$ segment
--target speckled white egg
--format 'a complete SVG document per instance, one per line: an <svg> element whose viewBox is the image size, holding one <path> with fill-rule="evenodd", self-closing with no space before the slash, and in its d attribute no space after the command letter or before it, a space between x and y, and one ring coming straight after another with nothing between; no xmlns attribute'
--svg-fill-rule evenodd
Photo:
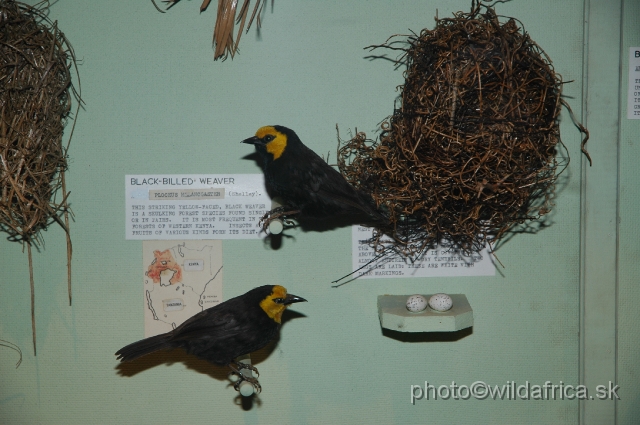
<svg viewBox="0 0 640 425"><path fill-rule="evenodd" d="M431 296L428 302L429 307L430 307L434 310L442 312L450 310L452 308L453 304L452 298L448 294L439 293Z"/></svg>
<svg viewBox="0 0 640 425"><path fill-rule="evenodd" d="M408 297L406 304L406 308L411 312L420 312L426 309L428 304L427 300L424 296L416 294L417 295L412 295Z"/></svg>

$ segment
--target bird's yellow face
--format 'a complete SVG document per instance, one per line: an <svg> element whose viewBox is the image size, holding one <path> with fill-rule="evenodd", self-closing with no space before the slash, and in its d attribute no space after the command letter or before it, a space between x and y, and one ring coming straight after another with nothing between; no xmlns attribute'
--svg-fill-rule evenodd
<svg viewBox="0 0 640 425"><path fill-rule="evenodd" d="M255 137L262 140L267 143L264 144L266 151L272 155L274 160L278 159L282 155L286 148L287 144L287 136L284 134L278 131L272 126L264 126L257 130Z"/></svg>
<svg viewBox="0 0 640 425"><path fill-rule="evenodd" d="M272 293L260 302L260 306L267 314L271 318L278 323L281 323L281 318L283 313L287 306L283 302L287 296L287 289L281 286L275 285L273 289Z"/></svg>
<svg viewBox="0 0 640 425"><path fill-rule="evenodd" d="M271 291L273 292L260 302L260 306L271 319L272 319L280 325L283 312L284 312L289 304L306 301L305 299L291 294L287 294L287 289L276 284Z"/></svg>

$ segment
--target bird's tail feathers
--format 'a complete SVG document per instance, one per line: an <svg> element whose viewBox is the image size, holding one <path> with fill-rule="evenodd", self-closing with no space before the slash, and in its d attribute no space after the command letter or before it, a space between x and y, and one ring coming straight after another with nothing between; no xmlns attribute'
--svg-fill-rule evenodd
<svg viewBox="0 0 640 425"><path fill-rule="evenodd" d="M127 362L159 350L171 348L169 341L169 336L166 334L161 334L159 335L153 336L130 344L122 348L116 352L117 359L123 362Z"/></svg>

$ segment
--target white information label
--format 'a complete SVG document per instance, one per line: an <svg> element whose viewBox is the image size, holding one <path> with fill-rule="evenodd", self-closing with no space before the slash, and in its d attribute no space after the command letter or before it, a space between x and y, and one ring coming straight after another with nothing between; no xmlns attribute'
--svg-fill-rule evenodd
<svg viewBox="0 0 640 425"><path fill-rule="evenodd" d="M630 47L629 54L629 66L628 89L628 96L627 119L640 119L640 47Z"/></svg>
<svg viewBox="0 0 640 425"><path fill-rule="evenodd" d="M161 240L184 239L196 240L209 239L255 239L264 236L259 225L260 218L271 209L271 201L266 192L263 174L237 174L217 175L127 175L125 184L126 192L126 239L135 240Z"/></svg>
<svg viewBox="0 0 640 425"><path fill-rule="evenodd" d="M222 240L155 240L153 241L143 241L143 270L145 336L147 337L170 331L195 314L222 302L223 290Z"/></svg>
<svg viewBox="0 0 640 425"><path fill-rule="evenodd" d="M388 254L368 265L367 264L376 257L375 250L366 242L373 237L373 229L360 226L352 226L352 265L354 271L366 266L354 275L363 278L386 278L419 277L472 276L495 276L495 267L487 248L471 256L466 256L447 248L437 247L429 250L420 258L414 262L395 254Z"/></svg>

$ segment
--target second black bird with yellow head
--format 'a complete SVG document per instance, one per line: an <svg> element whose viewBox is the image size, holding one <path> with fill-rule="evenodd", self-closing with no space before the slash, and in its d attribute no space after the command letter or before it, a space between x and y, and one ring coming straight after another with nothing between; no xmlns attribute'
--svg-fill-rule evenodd
<svg viewBox="0 0 640 425"><path fill-rule="evenodd" d="M385 216L377 207L371 196L351 186L342 175L314 152L304 145L294 131L286 127L275 125L261 127L253 137L243 140L243 143L252 144L261 157L267 186L273 198L277 196L284 200L285 206L278 212L293 216L308 217L316 219L351 218L354 224L374 224L388 221ZM270 218L274 217L273 210Z"/></svg>
<svg viewBox="0 0 640 425"><path fill-rule="evenodd" d="M240 378L235 385L237 390L242 381L249 381L258 391L260 387L256 379L242 374L242 369L248 368L258 372L255 368L236 361L237 357L253 352L265 346L278 335L281 324L282 314L290 304L307 300L288 293L284 287L277 285L266 285L251 290L243 295L228 300L194 315L172 331L135 342L120 349L116 354L122 362L127 362L156 351L165 349L182 348L188 353L217 365L227 365Z"/></svg>

